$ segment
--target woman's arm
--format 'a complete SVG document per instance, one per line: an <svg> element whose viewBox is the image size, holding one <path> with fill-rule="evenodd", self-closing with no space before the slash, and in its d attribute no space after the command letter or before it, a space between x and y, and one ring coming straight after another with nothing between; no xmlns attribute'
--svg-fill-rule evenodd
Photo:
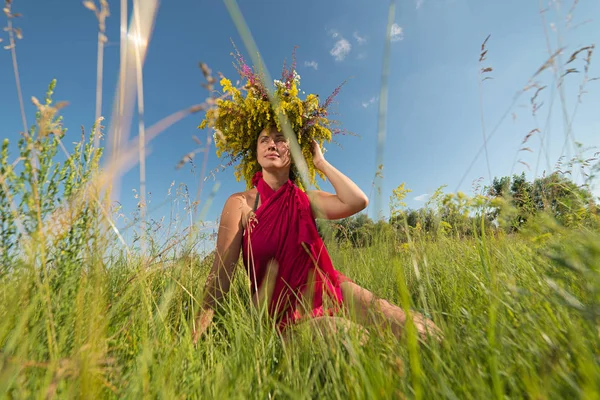
<svg viewBox="0 0 600 400"><path fill-rule="evenodd" d="M196 343L200 335L204 333L212 321L214 314L214 307L229 290L233 274L239 258L242 240L242 211L243 199L240 194L234 194L228 198L222 211L218 232L214 262L206 282L202 304L196 316L193 332L193 342Z"/></svg>
<svg viewBox="0 0 600 400"><path fill-rule="evenodd" d="M367 207L368 203L368 199L364 192L350 179L326 161L317 142L313 140L313 159L315 168L323 172L334 188L336 195L321 191L310 191L308 195L314 208L317 217L329 219L339 219L348 217L361 211Z"/></svg>

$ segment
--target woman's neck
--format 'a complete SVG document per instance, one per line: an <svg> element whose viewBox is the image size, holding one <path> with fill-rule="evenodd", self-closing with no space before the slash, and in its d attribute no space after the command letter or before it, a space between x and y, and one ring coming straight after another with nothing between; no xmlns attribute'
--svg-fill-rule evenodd
<svg viewBox="0 0 600 400"><path fill-rule="evenodd" d="M289 170L267 170L263 169L262 172L263 178L265 182L272 190L276 191L284 185L289 179Z"/></svg>

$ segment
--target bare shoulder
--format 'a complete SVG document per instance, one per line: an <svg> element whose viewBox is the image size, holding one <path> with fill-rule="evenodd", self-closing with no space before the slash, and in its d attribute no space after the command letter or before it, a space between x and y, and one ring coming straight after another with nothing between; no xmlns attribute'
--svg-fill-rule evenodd
<svg viewBox="0 0 600 400"><path fill-rule="evenodd" d="M239 217L243 227L246 227L246 222L251 214L254 202L256 200L257 190L254 188L249 190L232 194L229 197L225 203L223 210L223 214L234 214Z"/></svg>
<svg viewBox="0 0 600 400"><path fill-rule="evenodd" d="M252 207L256 199L257 193L256 187L249 190L232 194L226 202L232 205L236 204L242 206L247 206Z"/></svg>
<svg viewBox="0 0 600 400"><path fill-rule="evenodd" d="M229 196L225 202L223 209L223 213L238 213L243 209L246 202L244 195L244 192L237 192L239 193L234 193Z"/></svg>

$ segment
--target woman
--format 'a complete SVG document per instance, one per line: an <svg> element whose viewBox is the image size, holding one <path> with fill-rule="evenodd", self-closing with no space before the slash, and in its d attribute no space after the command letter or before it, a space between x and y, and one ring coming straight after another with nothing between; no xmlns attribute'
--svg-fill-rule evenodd
<svg viewBox="0 0 600 400"><path fill-rule="evenodd" d="M229 289L231 279L242 248L244 263L251 279L255 304L259 302L260 290L270 272L275 280L270 289L269 311L278 318L279 326L283 328L291 321L302 320L306 310L301 300L312 294L312 318L325 319L335 315L335 311L324 309L324 297L329 296L334 304L343 305L364 325L388 323L394 334L401 336L406 317L403 310L382 299L376 299L372 293L347 279L333 268L321 239L312 238L316 248L312 252L297 242L293 215L284 215L290 224L280 224L282 232L278 233L270 225L258 232L264 215L265 220L270 217L261 212L261 206L274 207L277 213L283 208L292 209L290 202L305 193L296 187L290 178L291 160L289 145L282 133L275 128L267 128L260 133L256 151L258 162L262 169L255 177L256 188L231 195L225 203L221 216L214 263L208 279L203 303L197 319L197 327L194 333L194 343L208 327L213 317L215 305ZM310 202L312 214L329 219L342 219L358 213L368 205L368 199L356 184L326 161L318 144L313 141L313 165L325 175L335 189L335 194L314 190L304 195L306 202ZM438 330L431 321L416 313L412 313L415 324L420 335L425 338L427 334L438 335ZM276 199L281 202L279 206L267 203L276 193L288 190L290 197ZM311 228L308 234L317 234L313 216L291 212L301 218L307 218ZM283 247L280 241L286 241L293 248L291 257L276 253ZM287 266L282 256L293 262ZM315 253L320 255L320 259L314 260ZM311 278L312 269L317 276Z"/></svg>
<svg viewBox="0 0 600 400"><path fill-rule="evenodd" d="M221 84L230 100L218 100L216 109L209 110L200 127L214 127L218 155L229 153L232 163L239 162L237 176L245 178L248 190L230 196L223 207L218 233L214 263L207 280L204 297L194 325L193 340L195 344L213 320L215 306L228 291L241 249L245 266L250 279L254 305L267 301L269 313L276 321L281 331L298 322L308 320L323 326L335 326L334 322L348 310L362 325L389 325L394 335L401 336L407 317L402 309L376 297L335 270L316 227L315 218L340 219L356 214L367 206L369 200L356 184L325 160L318 141L332 140L326 108L331 101L331 95L323 105L318 103L318 96L308 95L304 101L298 98L300 77L293 68L284 69L281 80L275 81L277 105L271 103L261 77L248 67L238 52L239 74L248 81L246 98L223 77ZM329 180L336 194L318 190L304 191L301 183L296 177L296 168L290 153L290 144L281 132L280 117L286 115L308 165L310 183L314 183L316 173ZM416 313L410 313L422 339L429 335L440 338L439 331L431 321Z"/></svg>

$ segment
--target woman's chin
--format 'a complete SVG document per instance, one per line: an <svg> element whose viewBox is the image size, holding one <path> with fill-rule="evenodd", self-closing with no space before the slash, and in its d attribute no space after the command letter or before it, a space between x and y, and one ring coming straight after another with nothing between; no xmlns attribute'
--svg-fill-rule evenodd
<svg viewBox="0 0 600 400"><path fill-rule="evenodd" d="M289 166L282 163L280 159L266 159L261 162L263 169L276 170L283 170L289 168Z"/></svg>

